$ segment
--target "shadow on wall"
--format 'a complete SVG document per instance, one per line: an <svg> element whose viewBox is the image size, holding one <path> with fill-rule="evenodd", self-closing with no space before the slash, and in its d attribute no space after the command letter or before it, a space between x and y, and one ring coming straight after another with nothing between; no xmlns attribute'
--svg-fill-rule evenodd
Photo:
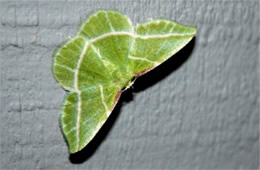
<svg viewBox="0 0 260 170"><path fill-rule="evenodd" d="M189 44L188 44L176 54L165 62L162 65L148 73L140 77L136 80L134 84L134 88L131 88L123 92L119 101L112 113L101 129L99 131L93 139L85 148L78 152L69 156L69 161L70 159L71 163L78 164L82 163L88 160L95 152L103 141L105 140L117 119L120 112L121 106L122 108L123 103L132 101L133 99L133 93L145 90L147 88L152 86L156 83L162 80L174 71L178 69L182 64L186 62L192 53L193 49L195 45L195 38L193 38Z"/></svg>

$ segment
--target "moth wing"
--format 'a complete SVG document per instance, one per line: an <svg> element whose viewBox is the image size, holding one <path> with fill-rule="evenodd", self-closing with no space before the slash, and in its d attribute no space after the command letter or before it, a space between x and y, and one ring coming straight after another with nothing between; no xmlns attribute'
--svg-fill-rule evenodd
<svg viewBox="0 0 260 170"><path fill-rule="evenodd" d="M74 84L75 78L75 73L77 68L77 64L85 44L85 40L81 37L77 36L77 37L62 45L62 47L57 50L56 51L53 58L53 68L52 66L54 76L57 81L61 86L67 90L71 91L75 90Z"/></svg>
<svg viewBox="0 0 260 170"><path fill-rule="evenodd" d="M195 35L196 31L196 27L190 27L178 24L174 22L165 20L157 20L142 24L137 26L136 33L137 34L129 55L129 64L132 69L135 76L139 76L145 73L159 65L176 53L188 43Z"/></svg>
<svg viewBox="0 0 260 170"><path fill-rule="evenodd" d="M61 124L61 128L69 146L70 153L74 153L79 151L85 147L94 137L105 122L108 118L114 107L119 99L121 93L121 89L117 85L113 84L109 84L107 85L100 85L89 88L80 92L82 93L70 92L66 97L63 106L60 118Z"/></svg>

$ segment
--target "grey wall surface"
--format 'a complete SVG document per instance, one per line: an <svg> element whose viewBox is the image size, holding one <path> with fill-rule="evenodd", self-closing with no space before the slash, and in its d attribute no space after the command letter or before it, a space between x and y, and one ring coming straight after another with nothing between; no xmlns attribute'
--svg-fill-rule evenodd
<svg viewBox="0 0 260 170"><path fill-rule="evenodd" d="M202 0L184 1L180 0L174 1L155 0L131 1L50 1L5 1L0 2L1 28L1 151L1 169L141 169L254 169L259 168L259 40L259 0L243 1L226 0L210 1ZM69 155L67 146L61 133L58 120L60 107L66 92L55 82L51 70L53 52L57 46L75 34L79 25L89 13L93 12L97 9L117 9L130 17L134 24L145 21L149 18L165 18L175 20L186 25L197 25L198 29L197 36L189 45L165 63L136 81L134 88L124 92L117 106L109 119L95 138L84 150L74 155Z"/></svg>

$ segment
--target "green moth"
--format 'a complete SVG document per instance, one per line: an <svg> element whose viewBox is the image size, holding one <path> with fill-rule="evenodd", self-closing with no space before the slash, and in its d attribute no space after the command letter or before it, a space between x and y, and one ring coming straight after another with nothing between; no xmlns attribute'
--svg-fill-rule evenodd
<svg viewBox="0 0 260 170"><path fill-rule="evenodd" d="M74 153L79 151L85 147L93 138L108 118L120 97L122 90L127 88L131 85L133 78L136 78L155 68L181 49L195 36L196 28L180 25L175 22L166 20L154 20L138 25L134 27L129 18L116 11L112 11L100 10L90 16L83 24L76 35L70 40L55 51L52 70L56 80L62 87L68 91L62 109L60 118L62 131L68 143L70 153Z"/></svg>

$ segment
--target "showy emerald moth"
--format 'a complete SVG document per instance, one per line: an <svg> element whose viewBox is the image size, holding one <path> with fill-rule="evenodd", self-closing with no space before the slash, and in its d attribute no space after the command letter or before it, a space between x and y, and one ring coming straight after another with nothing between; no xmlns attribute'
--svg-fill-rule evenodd
<svg viewBox="0 0 260 170"><path fill-rule="evenodd" d="M100 10L90 16L83 24L76 35L61 47L55 51L53 63L53 73L59 85L68 91L62 109L60 119L60 123L62 131L68 143L70 153L74 153L79 151L85 147L93 138L108 118L116 104L122 92L122 90L130 86L133 79L142 75L156 67L165 61L182 48L195 36L196 28L182 25L172 21L166 20L154 20L138 25L134 27L129 18L116 11L112 11Z"/></svg>

